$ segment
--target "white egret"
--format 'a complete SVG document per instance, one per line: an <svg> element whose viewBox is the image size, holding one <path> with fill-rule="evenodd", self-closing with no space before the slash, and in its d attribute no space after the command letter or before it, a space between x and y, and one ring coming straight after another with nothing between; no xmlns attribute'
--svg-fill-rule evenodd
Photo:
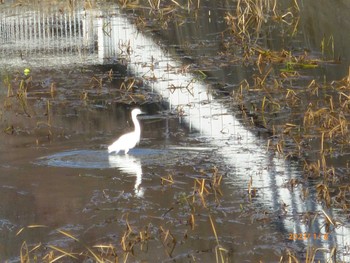
<svg viewBox="0 0 350 263"><path fill-rule="evenodd" d="M123 135L117 139L114 143L109 146L108 147L108 153L116 152L117 153L122 150L123 150L125 154L127 154L129 150L133 148L138 144L140 140L141 132L140 124L136 116L142 113L140 109L137 108L132 110L131 114L132 116L132 120L134 124L135 129L131 132Z"/></svg>

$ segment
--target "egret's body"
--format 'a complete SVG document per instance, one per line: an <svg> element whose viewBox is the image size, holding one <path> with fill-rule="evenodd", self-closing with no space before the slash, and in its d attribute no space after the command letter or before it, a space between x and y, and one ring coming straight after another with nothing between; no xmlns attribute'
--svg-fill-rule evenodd
<svg viewBox="0 0 350 263"><path fill-rule="evenodd" d="M123 135L120 137L112 144L108 147L108 153L116 152L117 153L123 150L125 154L127 154L129 150L133 148L139 143L141 134L141 130L139 121L137 119L137 115L141 114L142 113L140 109L135 109L131 111L132 119L135 129L131 132Z"/></svg>

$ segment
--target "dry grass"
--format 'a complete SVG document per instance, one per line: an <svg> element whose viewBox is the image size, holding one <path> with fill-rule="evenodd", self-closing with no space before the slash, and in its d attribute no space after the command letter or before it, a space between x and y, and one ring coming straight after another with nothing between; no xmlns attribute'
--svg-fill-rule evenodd
<svg viewBox="0 0 350 263"><path fill-rule="evenodd" d="M68 231L64 231L59 229L51 230L46 226L42 225L31 225L20 229L16 234L19 238L28 231L36 231L40 229L48 229L51 234L54 232L60 236L67 238L76 244L68 249L57 246L47 245L41 243L28 245L26 241L23 241L20 251L21 263L38 262L58 262L69 260L72 262L80 262L84 260L91 260L94 262L106 263L113 262L129 262L138 257L140 251L146 253L151 246L157 247L161 243L164 252L169 259L174 258L174 251L180 243L182 247L189 239L190 235L195 232L199 224L206 224L212 231L212 235L215 239L215 242L211 242L212 248L211 253L215 254L216 262L220 263L229 262L229 251L221 244L220 237L220 233L217 228L213 212L216 208L222 197L221 185L223 179L217 167L213 167L209 172L203 171L205 178L199 179L194 179L194 186L190 193L179 195L177 201L173 204L168 205L172 207L161 218L167 217L167 221L161 220L157 217L151 218L149 224L145 226L141 226L136 223L131 223L129 219L129 214L123 214L121 218L125 227L120 234L120 243L105 243L88 246ZM172 187L178 183L172 174L160 178L162 187ZM187 228L185 239L177 229L177 222L181 221L183 211L188 218L183 227ZM207 221L196 222L196 211L202 210L201 215L207 214ZM194 261L196 256L192 255Z"/></svg>

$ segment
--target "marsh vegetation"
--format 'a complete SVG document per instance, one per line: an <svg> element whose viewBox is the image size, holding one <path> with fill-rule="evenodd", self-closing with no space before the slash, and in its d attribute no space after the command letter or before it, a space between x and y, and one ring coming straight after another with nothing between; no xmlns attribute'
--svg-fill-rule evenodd
<svg viewBox="0 0 350 263"><path fill-rule="evenodd" d="M149 261L230 262L244 259L263 262L317 262L326 259L333 263L346 258L348 245L338 246L336 230L350 219L345 216L338 220L339 215L348 213L350 205L349 164L347 158L349 150L350 76L346 58L342 60L335 35L305 36L306 14L299 1L247 0L213 2L200 0L166 1L155 0L139 1L119 0L114 3L94 1L56 1L54 5L34 12L54 12L53 16L43 20L52 31L46 33L58 39L63 29L72 29L67 17L81 12L96 19L105 18L101 26L104 37L112 37L112 18L119 15L119 10L136 26L140 34L150 35L165 50L180 61L182 66L177 68L168 67L168 71L193 75L189 84L168 87L170 93L179 88L191 98L191 84L201 82L208 86L208 91L235 115L241 124L262 140L266 157L284 159L297 172L283 175L283 188L290 193L300 190L300 199L316 205L296 214L286 204L262 205L266 201L258 182L273 167L260 165L258 160L252 160L257 172L246 171L240 174L224 162L217 149L208 147L211 139L194 132L179 122L188 112L183 108L169 109L162 95L154 92L153 87L159 79L155 72L160 64L155 60L138 62L149 71L142 75L130 71L128 66L134 47L128 42L117 42L118 53L103 58L103 63L96 63L98 56L92 56L100 43L92 42L80 49L76 46L69 52L80 60L60 64L61 54L50 55L50 48L31 53L27 49L13 51L21 62L1 67L0 117L1 123L1 170L5 200L11 200L10 196L16 196L20 204L14 209L25 213L23 223L9 206L2 216L4 233L13 242L0 252L0 260L16 259L21 262L122 262ZM37 158L57 152L84 147L102 150L118 128L119 133L127 129L129 110L136 105L148 110L149 116L143 122L143 147L154 149L165 145L163 152L148 158L141 154L144 197L133 195L134 178L129 174L111 169L60 168L34 164ZM15 1L2 7L12 15L3 17L2 24L15 13L19 18L30 5L25 1ZM281 220L289 220L302 229L318 228L318 232L297 232L279 231ZM222 141L227 145L235 144L235 150L247 154L239 135ZM309 47L302 38L316 39L317 45ZM228 178L232 175L246 179L242 183ZM247 224L253 229L250 234L241 227ZM33 211L29 206L33 199L36 205ZM121 161L139 162L132 157ZM84 26L79 26L72 31L79 31ZM6 56L4 51L1 55L2 62ZM62 54L70 49L64 46Z"/></svg>

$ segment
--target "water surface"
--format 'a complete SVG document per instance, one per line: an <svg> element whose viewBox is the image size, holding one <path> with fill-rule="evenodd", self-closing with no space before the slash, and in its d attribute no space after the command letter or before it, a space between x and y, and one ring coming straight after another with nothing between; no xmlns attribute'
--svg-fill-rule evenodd
<svg viewBox="0 0 350 263"><path fill-rule="evenodd" d="M78 253L98 244L114 244L119 255L124 255L121 244L129 223L132 230L127 240L135 243L133 254L128 254L130 261L166 262L173 259L206 262L215 262L215 250L220 244L225 250L224 256L230 262L277 262L287 249L294 251L302 258L306 248L312 246L326 248L326 253L316 254L319 260L329 259L331 248L337 247L341 261L347 257L347 228L342 226L325 237L325 214L341 216L336 210L327 209L318 202L313 192L304 198L304 189L313 185L312 181L290 187L290 181L302 179L302 165L297 161L288 161L266 150L268 134L248 126L231 105L232 100L223 99L243 78L249 78L257 69L252 65L244 66L226 61L221 65L217 56L221 50L220 34L226 28L224 16L235 4L204 2L197 20L190 17L183 25L168 23L168 30L141 32L129 22L130 14L121 11L114 5L84 10L77 6L77 12L62 12L54 8L46 10L25 6L14 9L5 4L1 10L6 14L1 17L2 32L6 32L1 51L1 61L6 63L1 68L1 127L4 132L0 135L1 215L0 260L18 261L21 244L25 240L32 248L41 241L43 248L53 246ZM324 26L328 19L315 18L312 4L303 2L301 29L296 38L283 37L286 42L278 41L285 26L267 25L259 43L266 41L266 48L276 49L294 46L298 49L306 48L318 54L317 46L324 32L333 32L336 43L342 43L335 27ZM140 145L128 155L107 155L106 148L116 137L132 128L129 113L137 105L148 113L142 120L142 139ZM338 66L326 65L312 73L319 78L336 79L343 76L347 70L347 50L336 45L335 53L344 57L345 62ZM14 93L20 89L19 85L24 67L31 68L32 84L28 90L26 105L15 96L8 97L8 83L4 80L10 78ZM207 80L187 72L185 67L189 64L209 74ZM219 189L212 188L214 171L223 176ZM135 237L144 230L150 238L146 241L137 242ZM201 198L199 183L206 181L205 203ZM42 227L26 229L17 237L17 230L30 225L46 225ZM222 94L213 88L212 83L229 88ZM311 234L295 242L289 237L303 233ZM72 234L81 241L76 242L56 229ZM30 31L25 25L41 25ZM45 255L45 249L38 249L38 255ZM328 11L326 4L316 6ZM308 21L318 21L313 27ZM22 46L25 38L30 44ZM215 224L216 239L211 222ZM347 218L341 218L346 226Z"/></svg>

